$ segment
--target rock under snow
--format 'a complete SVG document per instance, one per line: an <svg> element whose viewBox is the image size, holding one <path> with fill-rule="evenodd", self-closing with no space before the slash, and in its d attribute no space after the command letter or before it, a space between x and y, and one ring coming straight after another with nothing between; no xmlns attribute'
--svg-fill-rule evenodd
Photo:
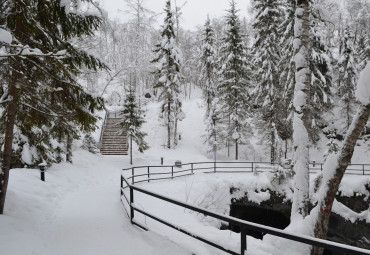
<svg viewBox="0 0 370 255"><path fill-rule="evenodd" d="M358 82L357 89L355 94L358 101L364 105L366 105L370 104L370 62L369 62L364 69L360 74L360 77Z"/></svg>

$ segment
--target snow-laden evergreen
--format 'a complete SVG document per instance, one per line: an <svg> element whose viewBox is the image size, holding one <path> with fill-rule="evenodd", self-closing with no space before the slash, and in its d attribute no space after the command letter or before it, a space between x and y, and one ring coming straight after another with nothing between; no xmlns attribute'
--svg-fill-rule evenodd
<svg viewBox="0 0 370 255"><path fill-rule="evenodd" d="M353 44L354 37L353 36L350 27L346 26L343 30L341 35L340 42L340 53L338 63L339 74L338 81L338 94L343 104L341 113L345 119L346 129L348 129L351 123L354 110L354 96L358 74L357 73L355 59L355 52Z"/></svg>
<svg viewBox="0 0 370 255"><path fill-rule="evenodd" d="M217 77L217 66L216 51L215 46L216 40L213 28L212 28L210 20L208 16L203 28L202 37L202 42L201 49L198 66L200 70L199 84L203 90L203 95L206 102L207 108L206 113L206 117L210 114L210 110L212 102L216 95Z"/></svg>
<svg viewBox="0 0 370 255"><path fill-rule="evenodd" d="M182 55L180 50L176 44L176 39L174 26L175 18L173 11L171 8L171 1L169 0L166 3L164 24L161 33L162 41L154 46L157 48L153 51L156 53L156 58L151 62L156 63L156 69L155 73L157 74L158 78L155 88L159 88L159 99L162 103L162 112L164 121L167 128L167 148L175 147L177 144L177 122L185 117L181 109L182 105L180 95L181 91L180 86L184 76L180 73L182 62Z"/></svg>
<svg viewBox="0 0 370 255"><path fill-rule="evenodd" d="M252 47L253 55L253 62L255 81L255 86L252 95L254 104L260 108L259 115L262 117L258 119L259 128L265 133L264 140L269 142L270 148L270 154L271 162L275 162L276 158L276 154L275 150L276 144L277 124L282 116L281 109L287 108L282 102L282 87L279 81L279 76L280 46L279 26L282 16L281 2L272 0L254 0L254 8L257 14L253 23L253 28L256 32L256 37Z"/></svg>
<svg viewBox="0 0 370 255"><path fill-rule="evenodd" d="M142 126L145 122L143 115L145 113L141 110L136 98L136 93L134 89L136 83L130 83L130 86L126 93L123 106L120 115L122 116L122 120L117 124L121 126L120 134L126 133L130 142L129 147L130 145L130 164L132 164L132 156L133 156L132 152L133 142L135 142L138 148L141 153L150 148L145 140L146 133L141 130Z"/></svg>
<svg viewBox="0 0 370 255"><path fill-rule="evenodd" d="M295 68L294 57L295 53L293 45L294 39L294 29L295 25L294 23L295 19L294 19L296 7L296 0L283 0L284 12L284 16L281 23L279 28L279 32L281 35L280 48L281 46L280 63L279 62L281 72L280 75L280 82L283 92L282 98L287 107L286 112L292 111L292 101L294 89L295 81Z"/></svg>
<svg viewBox="0 0 370 255"><path fill-rule="evenodd" d="M332 70L331 63L332 55L327 44L327 42L324 38L325 25L322 21L320 10L316 8L314 2L310 2L310 36L311 40L310 45L311 45L310 54L310 69L311 75L310 80L311 84L310 91L310 101L309 105L311 113L312 122L310 130L310 139L314 142L318 142L321 127L326 125L327 123L323 116L323 112L327 112L332 106L332 97L331 93L332 81Z"/></svg>
<svg viewBox="0 0 370 255"><path fill-rule="evenodd" d="M222 116L226 131L226 137L229 142L232 141L235 143L235 158L238 159L238 145L246 142L246 134L248 130L248 124L246 120L248 116L248 111L250 106L248 89L250 86L249 82L250 76L246 61L246 50L244 46L239 17L237 15L236 4L234 0L230 2L231 6L225 18L226 24L226 28L225 35L222 39L222 44L220 48L220 57L219 62L220 68L218 85L217 90L220 105L223 111Z"/></svg>

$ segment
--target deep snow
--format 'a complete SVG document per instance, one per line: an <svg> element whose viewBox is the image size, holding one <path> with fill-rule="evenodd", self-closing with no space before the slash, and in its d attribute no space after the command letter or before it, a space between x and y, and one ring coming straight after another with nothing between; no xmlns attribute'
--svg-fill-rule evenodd
<svg viewBox="0 0 370 255"><path fill-rule="evenodd" d="M110 254L163 254L225 254L220 251L137 214L137 220L149 226L151 231L145 232L131 225L120 201L120 169L129 167L129 157L96 155L80 150L77 143L74 149L73 164L64 163L52 166L46 173L46 182L41 182L39 170L32 169L12 169L4 216L0 215L0 250L10 254L35 254L39 255L60 254L87 254L91 255ZM148 141L151 148L142 155L134 149L134 165L159 165L162 156L165 164L173 164L176 159L184 162L211 161L212 155L207 156L205 147L202 141L204 107L200 98L185 101L182 107L187 117L178 125L182 139L176 151L164 149L165 130L158 118L159 114L158 103L150 103L146 106L147 110L144 131L148 133ZM228 207L231 197L228 191L231 186L241 187L240 196L246 191L253 191L257 188L271 187L271 176L264 174L257 176L250 174L219 174L213 175L200 173L196 175L168 181L159 181L140 184L144 187L171 197L219 212L228 214ZM220 223L193 212L135 193L135 204L145 210L149 209L154 214L165 218L209 239L214 240L238 252L240 244L240 235L227 230L219 230ZM296 243L268 236L263 241L248 237L248 254L260 255L279 254L284 246L285 254L304 254L302 246ZM342 193L363 192L360 184L370 180L360 177L345 179ZM253 145L255 149L254 154L248 154L250 146L243 151L242 160L264 159L263 146ZM351 221L359 216L344 208L338 208L333 210L344 212ZM269 194L265 193L256 194L254 198L257 202L268 198ZM290 197L290 183L279 188ZM364 144L357 153L359 158L368 147ZM221 151L219 158L227 159L227 151ZM370 213L361 216L370 222ZM303 231L291 228L291 231Z"/></svg>

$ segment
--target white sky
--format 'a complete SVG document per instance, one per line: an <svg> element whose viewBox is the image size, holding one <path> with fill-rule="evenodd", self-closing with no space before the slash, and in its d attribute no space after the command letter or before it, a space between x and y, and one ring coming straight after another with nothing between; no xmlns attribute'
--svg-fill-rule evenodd
<svg viewBox="0 0 370 255"><path fill-rule="evenodd" d="M225 10L230 8L229 0L181 0L177 0L177 5L181 6L187 1L186 5L182 8L183 16L182 14L181 26L187 29L194 30L197 25L203 25L205 21L207 14L209 14L211 18L216 17L220 17L225 15ZM107 10L109 15L110 19L118 18L124 21L128 14L124 13L127 9L126 5L124 0L100 0L102 7ZM153 11L156 13L162 13L164 8L166 0L144 0L144 7ZM250 0L236 0L238 10L240 10L239 15L240 17L244 17L248 16L248 8ZM157 19L157 24L162 24L163 16L159 16ZM174 0L172 0L172 5L174 8Z"/></svg>

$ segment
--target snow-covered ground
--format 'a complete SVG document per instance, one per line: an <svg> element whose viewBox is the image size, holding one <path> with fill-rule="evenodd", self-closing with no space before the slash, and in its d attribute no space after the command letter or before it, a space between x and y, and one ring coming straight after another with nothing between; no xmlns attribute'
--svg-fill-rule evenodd
<svg viewBox="0 0 370 255"><path fill-rule="evenodd" d="M95 155L81 150L76 146L73 158L73 164L64 163L52 166L46 173L46 182L40 182L40 171L32 169L12 169L5 209L5 214L0 216L0 250L13 255L85 254L93 255L110 254L163 254L224 254L224 253L172 229L137 214L136 219L149 227L150 231L146 232L131 225L120 200L120 179L121 169L129 167L129 157ZM159 114L158 103L147 104L147 123L144 128L148 135L148 141L151 148L143 154L134 152L134 165L159 165L162 156L165 164L173 164L176 159L183 162L210 161L205 152L201 137L204 129L203 118L204 112L200 98L185 101L183 107L187 117L178 125L182 139L176 150L168 150L164 148L165 129L158 118ZM222 213L228 214L231 196L228 192L231 186L244 187L254 190L257 183L260 187L272 185L268 173L257 176L250 174L200 174L167 181L158 181L140 184L141 186L159 193L202 207ZM215 241L237 252L240 248L240 235L228 230L219 230L220 222L205 217L201 215L138 193L134 195L136 205L211 240ZM286 254L304 254L304 248L295 243L267 236L263 241L248 237L248 254L260 255L280 254L283 246ZM352 178L347 181L350 186L346 191L351 193L364 179L355 180ZM268 198L268 194L255 194L256 201ZM370 223L370 214L364 216ZM348 218L357 216L349 213ZM263 150L255 153L263 155ZM289 187L288 182L282 189ZM289 189L284 192L289 196Z"/></svg>

